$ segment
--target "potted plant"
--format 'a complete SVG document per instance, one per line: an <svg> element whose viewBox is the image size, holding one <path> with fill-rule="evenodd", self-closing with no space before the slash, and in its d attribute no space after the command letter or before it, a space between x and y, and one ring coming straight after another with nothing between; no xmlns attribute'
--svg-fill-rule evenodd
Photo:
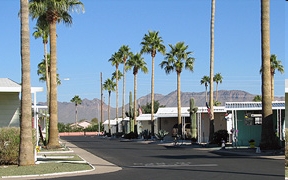
<svg viewBox="0 0 288 180"><path fill-rule="evenodd" d="M255 148L255 140L254 139L250 139L249 142L250 148Z"/></svg>

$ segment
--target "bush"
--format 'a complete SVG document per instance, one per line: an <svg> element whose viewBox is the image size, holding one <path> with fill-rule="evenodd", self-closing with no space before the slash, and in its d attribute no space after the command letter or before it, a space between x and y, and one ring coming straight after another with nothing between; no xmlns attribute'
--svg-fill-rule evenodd
<svg viewBox="0 0 288 180"><path fill-rule="evenodd" d="M155 133L156 138L160 140L164 140L164 138L167 134L168 136L168 132L164 130L159 130L159 131L156 135Z"/></svg>
<svg viewBox="0 0 288 180"><path fill-rule="evenodd" d="M151 135L150 131L147 130L149 129L147 129L143 130L140 134L140 136L144 138L146 140L151 139Z"/></svg>
<svg viewBox="0 0 288 180"><path fill-rule="evenodd" d="M223 141L227 142L229 135L228 136L228 131L226 130L218 130L218 131L214 133L213 138L212 144L216 144L220 145L222 144L222 140L225 140Z"/></svg>
<svg viewBox="0 0 288 180"><path fill-rule="evenodd" d="M98 131L98 124L95 124L91 125L84 129L81 127L71 127L71 124L58 123L58 131L61 132L85 132L83 131L88 132L94 132ZM100 131L103 131L104 129L104 127L101 123L100 125Z"/></svg>
<svg viewBox="0 0 288 180"><path fill-rule="evenodd" d="M4 164L7 165L17 165L18 163L19 152L20 140L20 128L12 127L6 127L4 128L0 128L0 165ZM36 130L34 129L32 129L33 137L33 143L34 149L36 146Z"/></svg>
<svg viewBox="0 0 288 180"><path fill-rule="evenodd" d="M20 128L13 127L15 128L0 128L0 164L4 164L8 165L13 164L18 164L19 149L20 141Z"/></svg>

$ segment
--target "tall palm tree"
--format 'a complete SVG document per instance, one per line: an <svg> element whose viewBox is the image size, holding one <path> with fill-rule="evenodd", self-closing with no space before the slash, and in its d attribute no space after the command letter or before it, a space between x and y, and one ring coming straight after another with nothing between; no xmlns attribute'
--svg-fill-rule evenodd
<svg viewBox="0 0 288 180"><path fill-rule="evenodd" d="M31 92L30 69L30 46L29 23L29 8L27 0L20 0L20 7L21 29L21 103L20 134L19 157L18 161L20 166L34 165L35 164L34 160L32 131L32 126L31 119L32 121L31 102Z"/></svg>
<svg viewBox="0 0 288 180"><path fill-rule="evenodd" d="M148 74L148 69L146 63L140 53L136 53L136 54L131 56L131 57L127 62L127 69L129 69L133 68L134 82L134 127L134 132L136 131L137 133L137 126L136 122L137 116L137 82L137 75L139 70L146 74L147 72Z"/></svg>
<svg viewBox="0 0 288 180"><path fill-rule="evenodd" d="M42 40L44 48L44 57L45 69L42 70L45 70L45 80L42 81L46 82L47 96L46 94L47 101L47 105L49 105L50 84L50 73L48 67L49 67L48 63L47 50L47 46L49 34L49 27L47 26L42 27L38 26L37 25L34 29L36 30L33 32L33 37L34 35L35 39L42 38ZM39 65L38 68L39 70Z"/></svg>
<svg viewBox="0 0 288 180"><path fill-rule="evenodd" d="M201 80L200 82L202 86L203 83L205 86L205 98L206 102L208 102L207 95L207 89L208 85L210 82L210 77L205 75L204 75Z"/></svg>
<svg viewBox="0 0 288 180"><path fill-rule="evenodd" d="M166 50L165 46L163 43L162 37L159 36L159 31L148 31L148 34L145 34L142 40L141 45L142 45L141 54L146 53L151 54L152 59L152 63L151 82L151 124L151 132L153 136L154 134L154 92L154 59L156 55L157 52L159 52L163 54L164 55Z"/></svg>
<svg viewBox="0 0 288 180"><path fill-rule="evenodd" d="M213 83L214 71L214 30L215 12L215 0L211 0L211 13L210 30L210 101L209 99L210 111L209 116L210 120L209 137L209 138L210 143L213 139L214 131L214 107L213 96L214 87Z"/></svg>
<svg viewBox="0 0 288 180"><path fill-rule="evenodd" d="M191 57L192 52L188 51L187 52L188 46L189 45L185 45L184 42L179 42L174 46L170 44L169 45L171 49L167 54L166 52L165 60L160 63L160 67L165 70L166 74L170 74L172 71L176 71L177 75L177 99L178 119L178 132L180 135L181 131L181 126L180 128L181 120L181 92L180 87L181 89L180 82L180 76L182 71L184 67L188 70L193 72L195 58Z"/></svg>
<svg viewBox="0 0 288 180"><path fill-rule="evenodd" d="M56 28L56 24L62 22L68 25L72 25L72 18L69 13L73 11L80 11L84 12L84 7L83 3L77 0L30 0L30 4L29 8L32 19L37 19L37 26L44 27L49 25L50 49L50 54L51 58L50 67L50 97L49 112L50 116L49 125L49 140L47 146L51 148L56 148L60 147L58 136L58 116L57 93L57 53Z"/></svg>
<svg viewBox="0 0 288 180"><path fill-rule="evenodd" d="M122 62L122 58L121 58L119 53L115 52L117 53L114 53L110 59L107 61L111 62L112 66L115 66L116 68L115 72L116 88L116 118L115 116L116 120L117 128L116 127L116 132L118 132L118 84L119 76L118 78L119 68L119 64L123 63Z"/></svg>
<svg viewBox="0 0 288 180"><path fill-rule="evenodd" d="M127 59L133 54L130 51L130 49L128 45L123 45L119 48L118 52L121 58L122 58L123 70L123 82L122 99L122 119L126 118L125 117L125 95L126 79L126 63ZM123 128L122 129L123 131Z"/></svg>
<svg viewBox="0 0 288 180"><path fill-rule="evenodd" d="M271 65L270 67L271 73L271 100L274 101L274 76L276 72L277 69L282 75L284 72L284 67L281 62L280 60L277 60L277 56L274 54L273 53L270 57L270 61ZM262 67L260 70L260 73L262 73Z"/></svg>
<svg viewBox="0 0 288 180"><path fill-rule="evenodd" d="M271 73L270 50L270 0L261 0L261 42L262 70L262 124L261 141L260 145L261 149L272 149L277 147L278 145L275 135L274 131L273 118L272 104L271 93Z"/></svg>
<svg viewBox="0 0 288 180"><path fill-rule="evenodd" d="M77 95L76 95L69 101L74 102L75 106L75 125L76 127L78 122L77 121L78 115L77 117L78 113L77 110L78 104L79 106L82 102L82 99Z"/></svg>
<svg viewBox="0 0 288 180"><path fill-rule="evenodd" d="M113 91L115 91L116 83L109 78L104 82L103 87L103 89L108 91L108 97L109 95L108 104L108 123L109 135L111 135L111 131L110 118L110 109L111 93Z"/></svg>
<svg viewBox="0 0 288 180"><path fill-rule="evenodd" d="M216 83L216 101L218 101L218 84L221 83L222 83L223 79L222 75L220 74L222 73L216 73L213 78L213 81L217 82Z"/></svg>

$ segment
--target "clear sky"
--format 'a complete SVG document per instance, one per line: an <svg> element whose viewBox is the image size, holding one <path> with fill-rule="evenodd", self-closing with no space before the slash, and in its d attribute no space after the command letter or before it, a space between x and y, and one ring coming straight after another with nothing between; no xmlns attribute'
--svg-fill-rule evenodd
<svg viewBox="0 0 288 180"><path fill-rule="evenodd" d="M60 23L57 27L57 51L58 71L62 83L58 88L58 102L69 102L77 94L83 99L100 98L100 71L103 75L103 83L116 70L108 60L122 45L128 45L133 53L139 52L141 48L140 44L144 36L149 30L158 31L169 51L168 43L174 45L178 42L183 41L189 46L188 51L192 51L195 59L194 72L184 70L181 74L181 92L200 92L205 91L205 86L200 84L201 78L205 75L209 75L210 49L210 34L211 0L96 0L82 0L85 7L85 13L72 13L73 23L70 28ZM253 94L261 94L261 77L259 73L261 63L260 0L216 0L215 31L215 73L221 73L223 81L219 86L219 90L243 90ZM0 77L9 78L19 83L21 79L20 36L20 20L18 16L20 0L1 0L0 13L1 32L0 37L0 57L1 61L0 72ZM271 54L276 54L278 59L285 65L285 25L285 9L287 17L287 2L283 0L271 0L270 5L270 32ZM158 53L155 58L155 93L166 95L171 92L176 90L176 72L166 75L159 65L164 58L162 54ZM36 22L31 20L30 24L31 64L31 85L35 87L45 87L45 83L40 82L37 73L37 65L43 58L43 45L41 39L35 39L32 35ZM151 90L151 55L143 55L149 70L149 74L138 73L138 87L137 98L149 94ZM275 80L275 96L284 96L284 79L288 77L276 71ZM132 71L128 71L126 92L133 91L133 76ZM46 91L37 94L37 102L46 102ZM122 106L122 79L119 83L119 106ZM110 101L115 108L115 92ZM108 103L108 93L104 91L105 103ZM126 95L126 104L129 97Z"/></svg>

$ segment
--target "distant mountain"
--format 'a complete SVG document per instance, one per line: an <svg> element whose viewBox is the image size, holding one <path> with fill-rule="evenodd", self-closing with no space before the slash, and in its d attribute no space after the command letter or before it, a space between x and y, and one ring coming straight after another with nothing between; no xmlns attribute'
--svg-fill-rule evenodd
<svg viewBox="0 0 288 180"><path fill-rule="evenodd" d="M78 121L84 119L91 121L91 119L96 118L100 120L101 116L100 117L101 100L95 98L95 99L91 100L85 99L82 100L82 104L77 106L78 112ZM219 100L224 107L225 102L243 102L252 101L256 95L244 91L236 90L218 90L218 102ZM58 116L59 122L68 123L75 123L75 107L74 103L68 102L58 102ZM182 107L189 106L190 99L193 97L195 101L196 106L200 107L205 105L206 102L205 97L205 92L181 92L181 103ZM154 94L155 100L159 101L160 105L164 105L167 107L177 107L177 91L174 91L166 95L158 94ZM141 97L137 100L141 106L151 102L151 94ZM103 115L105 121L108 116L108 105L103 102ZM115 108L111 107L110 110L110 115L111 119L115 119ZM286 99L283 97L275 97L275 100L283 101ZM119 107L119 113L118 117L122 117L122 107ZM128 110L128 104L126 104L124 109ZM207 94L209 100L209 91ZM44 105L47 103L38 103ZM214 92L214 96L216 96L216 92Z"/></svg>

